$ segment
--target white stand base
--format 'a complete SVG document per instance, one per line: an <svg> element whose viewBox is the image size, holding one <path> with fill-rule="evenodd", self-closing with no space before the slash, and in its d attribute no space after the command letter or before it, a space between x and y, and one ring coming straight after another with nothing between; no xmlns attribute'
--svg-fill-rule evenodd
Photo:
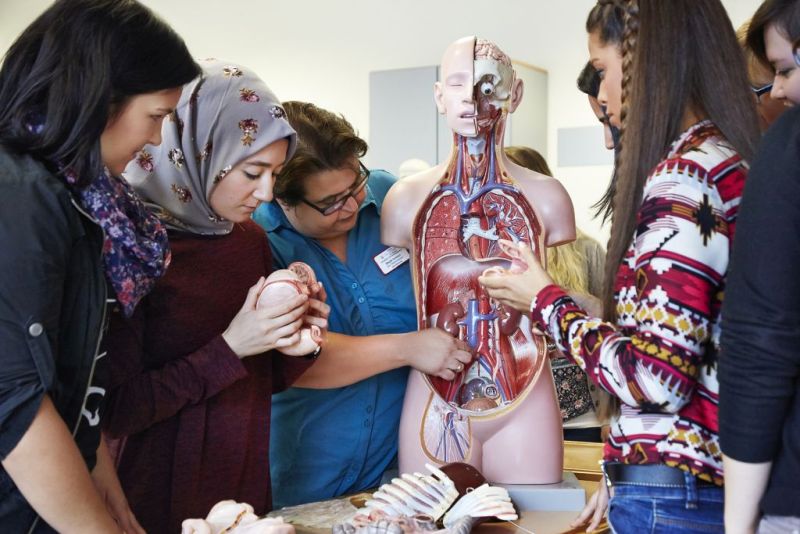
<svg viewBox="0 0 800 534"><path fill-rule="evenodd" d="M586 501L585 491L582 487L574 474L570 472L564 472L563 479L561 483L537 485L507 484L492 484L506 489L518 511L579 511L583 509Z"/></svg>

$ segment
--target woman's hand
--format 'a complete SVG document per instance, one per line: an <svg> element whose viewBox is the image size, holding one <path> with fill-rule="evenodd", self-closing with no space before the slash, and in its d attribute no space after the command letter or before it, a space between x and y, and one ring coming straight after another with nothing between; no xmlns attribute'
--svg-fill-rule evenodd
<svg viewBox="0 0 800 534"><path fill-rule="evenodd" d="M587 503L582 511L570 525L571 529L582 526L589 522L586 531L590 532L597 529L607 512L609 497L609 489L604 478L598 482L598 488Z"/></svg>
<svg viewBox="0 0 800 534"><path fill-rule="evenodd" d="M249 291L242 307L223 334L223 338L237 356L241 358L264 353L270 350L295 344L300 338L299 331L303 324L305 315L309 307L307 294L299 294L285 301L256 309L257 298L266 283L263 276Z"/></svg>
<svg viewBox="0 0 800 534"><path fill-rule="evenodd" d="M472 355L466 343L452 336L440 328L429 328L424 330L404 334L401 343L404 358L408 365L424 373L447 380L452 380L472 362Z"/></svg>
<svg viewBox="0 0 800 534"><path fill-rule="evenodd" d="M533 299L543 288L554 282L542 267L539 261L527 245L520 243L516 245L508 241L500 240L506 248L517 248L519 255L519 259L527 265L527 269L520 272L495 267L487 270L478 279L479 283L486 289L489 296L508 306L526 314L530 312L530 306Z"/></svg>
<svg viewBox="0 0 800 534"><path fill-rule="evenodd" d="M98 492L101 496L109 513L125 534L147 534L138 522L130 508L116 473L113 461L104 439L101 436L100 445L97 450L97 457L96 464L90 475Z"/></svg>
<svg viewBox="0 0 800 534"><path fill-rule="evenodd" d="M309 288L310 291L308 312L304 319L305 324L309 326L318 326L322 331L324 336L328 326L328 320L330 313L330 306L326 304L327 294L322 282L314 282Z"/></svg>

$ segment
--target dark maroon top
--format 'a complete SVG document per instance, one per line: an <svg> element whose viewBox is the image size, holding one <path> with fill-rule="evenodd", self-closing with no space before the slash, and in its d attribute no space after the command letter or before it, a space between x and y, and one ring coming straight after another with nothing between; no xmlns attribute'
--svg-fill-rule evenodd
<svg viewBox="0 0 800 534"><path fill-rule="evenodd" d="M249 287L271 271L271 257L265 233L253 222L237 225L229 235L212 237L170 233L173 263L151 293L140 303L130 321L114 312L106 338L110 372L104 427L108 438L124 438L111 443L122 485L135 515L149 534L180 532L180 523L187 518L205 517L212 505L227 498L250 503L260 515L272 508L269 469L269 439L271 394L287 388L310 364L308 360L288 357L272 352L239 360L220 336L243 304Z"/></svg>

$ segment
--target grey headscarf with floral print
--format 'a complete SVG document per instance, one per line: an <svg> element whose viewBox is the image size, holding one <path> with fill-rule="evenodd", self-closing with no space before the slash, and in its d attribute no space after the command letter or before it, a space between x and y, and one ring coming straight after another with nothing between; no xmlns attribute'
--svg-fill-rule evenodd
<svg viewBox="0 0 800 534"><path fill-rule="evenodd" d="M289 139L287 161L293 154L297 144L296 134L290 125L278 99L259 77L246 67L217 60L199 61L203 71L201 77L184 86L176 111L165 121L162 130L162 143L158 146L147 145L127 167L124 175L155 213L169 228L200 234L228 234L234 224L217 216L208 202L214 187L236 164L278 140Z"/></svg>

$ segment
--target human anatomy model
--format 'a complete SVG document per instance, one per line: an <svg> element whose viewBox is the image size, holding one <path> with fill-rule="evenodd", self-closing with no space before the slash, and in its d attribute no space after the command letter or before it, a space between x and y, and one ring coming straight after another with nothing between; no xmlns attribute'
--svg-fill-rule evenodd
<svg viewBox="0 0 800 534"><path fill-rule="evenodd" d="M315 274L311 267L301 262L294 262L285 269L273 271L268 277L265 284L260 293L257 303L257 308L263 303L284 301L301 293L310 294L310 286L316 282ZM300 330L300 339L292 345L278 349L281 353L291 356L299 356L313 354L323 340L323 331L316 325L306 326Z"/></svg>
<svg viewBox="0 0 800 534"><path fill-rule="evenodd" d="M517 108L523 95L523 81L516 79L509 57L493 43L467 36L448 46L441 64L441 81L434 86L435 103L454 133L450 157L438 166L402 180L391 188L382 207L382 239L385 244L407 248L411 251L419 328L439 327L466 341L473 354L473 360L450 381L411 370L400 426L399 463L400 472L423 471L425 463L467 462L477 467L491 482L513 484L546 484L562 480L562 438L561 419L547 357L547 344L544 335L533 331L529 318L490 299L476 279L486 268L513 268L514 248L499 244L500 239L528 244L544 263L545 249L575 239L574 214L569 196L558 181L515 165L506 158L502 147L506 116Z"/></svg>

